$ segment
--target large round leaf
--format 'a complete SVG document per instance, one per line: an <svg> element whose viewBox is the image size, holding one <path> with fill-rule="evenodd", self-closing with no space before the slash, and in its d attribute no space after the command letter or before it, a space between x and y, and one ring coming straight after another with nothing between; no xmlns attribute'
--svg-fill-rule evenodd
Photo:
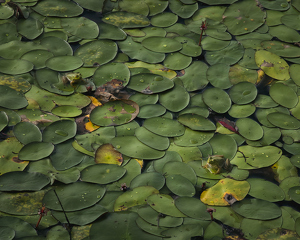
<svg viewBox="0 0 300 240"><path fill-rule="evenodd" d="M276 83L271 86L269 92L270 96L274 101L282 106L289 108L291 108L295 107L298 102L298 97L294 90L290 87L284 84L280 83Z"/></svg>
<svg viewBox="0 0 300 240"><path fill-rule="evenodd" d="M97 184L94 184L82 182L77 182L71 184L59 186L55 188L56 193L55 195L54 189L46 193L43 199L43 203L50 209L62 211L62 207L66 211L72 211L81 210L91 206L98 202L103 196L105 192L105 188ZM58 202L57 195L59 199ZM62 206L61 208L60 202Z"/></svg>
<svg viewBox="0 0 300 240"><path fill-rule="evenodd" d="M53 57L47 60L45 64L49 68L56 71L71 71L76 69L82 66L83 64L81 58L73 56L55 56L57 57Z"/></svg>
<svg viewBox="0 0 300 240"><path fill-rule="evenodd" d="M77 127L76 123L70 120L61 120L53 123L46 127L43 132L42 137L44 142L50 142L54 144L57 144L65 141L69 139L74 137L76 134Z"/></svg>
<svg viewBox="0 0 300 240"><path fill-rule="evenodd" d="M4 85L0 85L0 106L3 107L10 109L18 109L26 107L28 104L28 103L26 99L23 95L23 94L9 87Z"/></svg>
<svg viewBox="0 0 300 240"><path fill-rule="evenodd" d="M179 123L178 121L160 117L156 117L154 118L146 119L143 125L145 128L154 133L161 136L168 137L174 137L183 135L185 130L184 126Z"/></svg>
<svg viewBox="0 0 300 240"><path fill-rule="evenodd" d="M232 207L233 210L244 217L252 219L267 220L273 219L277 218L281 216L281 211L279 207L276 204L263 200L253 198L251 199L244 199L243 201L235 203Z"/></svg>
<svg viewBox="0 0 300 240"><path fill-rule="evenodd" d="M231 105L231 100L228 94L223 90L219 88L208 88L210 89L206 89L203 94L203 100L207 106L211 108L214 111L218 113L224 113L228 111L230 109Z"/></svg>
<svg viewBox="0 0 300 240"><path fill-rule="evenodd" d="M54 149L54 145L52 143L46 142L31 142L23 147L20 151L18 156L20 160L34 161L42 159L47 157L52 153Z"/></svg>
<svg viewBox="0 0 300 240"><path fill-rule="evenodd" d="M2 73L16 75L26 73L32 70L34 66L31 62L25 60L17 59L0 59L0 72Z"/></svg>
<svg viewBox="0 0 300 240"><path fill-rule="evenodd" d="M14 126L14 134L19 141L23 144L25 145L32 142L38 142L42 141L42 135L38 127L32 123L28 122L19 122L18 124Z"/></svg>
<svg viewBox="0 0 300 240"><path fill-rule="evenodd" d="M123 211L127 210L127 209L138 205L142 205L146 204L146 198L153 194L158 194L159 192L158 190L151 186L140 186L124 193L117 198L114 204L114 210L115 212L119 211Z"/></svg>
<svg viewBox="0 0 300 240"><path fill-rule="evenodd" d="M140 127L135 130L135 135L139 141L140 141L146 145L148 145L148 146L158 150L166 150L169 146L169 139L166 137L160 136L156 134L151 132L145 128L144 127Z"/></svg>
<svg viewBox="0 0 300 240"><path fill-rule="evenodd" d="M85 67L91 67L95 65L101 65L106 63L114 59L117 53L117 48L118 50L116 43L110 40L97 40L89 42L81 46L76 50L74 55L82 59L83 62Z"/></svg>
<svg viewBox="0 0 300 240"><path fill-rule="evenodd" d="M111 101L95 108L90 114L90 118L92 122L93 123L100 126L112 126L124 124L129 122L133 120L137 115L139 111L139 109L138 105L134 102L130 100L118 100L114 101Z"/></svg>
<svg viewBox="0 0 300 240"><path fill-rule="evenodd" d="M9 172L4 174L0 176L0 191L38 191L50 183L50 179L45 175L40 173L35 172L35 173L24 172L20 172L16 171L17 172Z"/></svg>
<svg viewBox="0 0 300 240"><path fill-rule="evenodd" d="M110 183L119 180L126 173L126 169L114 164L99 164L95 165L89 166L81 171L81 180L85 182L89 182L93 183L104 184Z"/></svg>
<svg viewBox="0 0 300 240"><path fill-rule="evenodd" d="M287 80L290 78L289 71L289 65L286 63L287 62L275 54L267 51L265 50L260 50L255 53L255 59L257 66L261 68L267 75L273 78L280 80Z"/></svg>
<svg viewBox="0 0 300 240"><path fill-rule="evenodd" d="M122 137L117 137L111 140L112 145L120 152L123 154L133 158L144 159L154 159L163 157L165 153L164 151L159 151L152 148L146 145L139 141L136 137L132 136L126 136Z"/></svg>

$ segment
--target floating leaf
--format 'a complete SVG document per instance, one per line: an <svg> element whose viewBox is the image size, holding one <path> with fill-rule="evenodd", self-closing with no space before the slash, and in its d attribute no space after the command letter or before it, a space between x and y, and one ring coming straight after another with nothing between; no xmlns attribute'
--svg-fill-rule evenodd
<svg viewBox="0 0 300 240"><path fill-rule="evenodd" d="M217 183L217 184L210 188L202 192L200 199L203 203L210 205L225 206L232 205L235 201L240 201L245 198L249 191L250 187L249 183L246 181L237 181L232 179L226 178L221 180Z"/></svg>
<svg viewBox="0 0 300 240"><path fill-rule="evenodd" d="M52 143L46 142L30 142L21 149L18 156L20 160L34 161L42 159L47 157L52 153L54 149L54 145Z"/></svg>

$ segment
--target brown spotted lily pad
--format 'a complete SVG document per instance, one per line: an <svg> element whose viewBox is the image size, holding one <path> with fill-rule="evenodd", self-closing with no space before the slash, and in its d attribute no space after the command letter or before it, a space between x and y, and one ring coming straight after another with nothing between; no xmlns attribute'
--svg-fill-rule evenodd
<svg viewBox="0 0 300 240"><path fill-rule="evenodd" d="M250 184L246 181L237 181L229 178L225 178L225 179L220 180L217 184L210 188L202 192L200 199L203 203L210 205L223 206L232 205L234 202L242 200L248 193L250 189Z"/></svg>

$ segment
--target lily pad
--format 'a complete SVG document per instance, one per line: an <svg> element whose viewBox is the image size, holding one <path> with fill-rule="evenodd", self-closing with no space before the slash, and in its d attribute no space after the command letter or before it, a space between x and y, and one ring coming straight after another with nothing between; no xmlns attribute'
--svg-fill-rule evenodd
<svg viewBox="0 0 300 240"><path fill-rule="evenodd" d="M133 189L124 193L117 198L114 205L114 211L116 212L120 211L124 211L134 206L147 204L146 203L146 199L150 196L154 194L158 194L159 192L158 190L151 186L142 186Z"/></svg>
<svg viewBox="0 0 300 240"><path fill-rule="evenodd" d="M104 15L103 17L103 21L106 23L108 23L116 26L122 28L131 28L144 27L149 25L150 23L147 17L144 16L136 13L124 12L120 12L116 11L118 12L112 12Z"/></svg>
<svg viewBox="0 0 300 240"><path fill-rule="evenodd" d="M91 113L90 118L92 122L93 123L100 126L112 126L124 124L129 122L133 120L137 115L139 111L139 109L138 105L134 102L130 100L117 100L115 101L111 101L101 106L96 107Z"/></svg>
<svg viewBox="0 0 300 240"><path fill-rule="evenodd" d="M125 155L133 158L142 159L153 159L160 158L164 156L165 152L163 151L156 150L146 145L139 141L136 137L132 136L125 136L121 137L117 137L111 140L112 145L120 152Z"/></svg>
<svg viewBox="0 0 300 240"><path fill-rule="evenodd" d="M50 58L46 61L45 65L49 68L56 71L71 71L76 69L82 66L83 64L81 58L73 56L58 56Z"/></svg>
<svg viewBox="0 0 300 240"><path fill-rule="evenodd" d="M269 121L274 125L283 129L298 129L300 126L300 121L292 116L282 113L278 112L274 112L267 115L268 122Z"/></svg>
<svg viewBox="0 0 300 240"><path fill-rule="evenodd" d="M110 40L97 40L89 42L88 42L84 44L77 49L74 54L74 56L81 58L84 64L84 67L91 67L95 65L101 65L106 63L114 59L117 53L118 48L116 43Z"/></svg>
<svg viewBox="0 0 300 240"><path fill-rule="evenodd" d="M0 190L3 191L38 191L50 183L50 180L46 175L39 173L19 172L18 171L14 172L9 172L4 174L0 176ZM18 179L18 181L15 180Z"/></svg>
<svg viewBox="0 0 300 240"><path fill-rule="evenodd" d="M291 108L295 107L298 102L298 98L297 95L294 90L290 87L282 83L276 83L271 86L269 92L270 96L274 101L282 106L289 108Z"/></svg>
<svg viewBox="0 0 300 240"><path fill-rule="evenodd" d="M171 88L175 85L174 84L173 82L167 78L156 74L149 73L145 73L143 74L138 74L131 77L130 82L127 87L136 91L146 94L150 94L162 92Z"/></svg>
<svg viewBox="0 0 300 240"><path fill-rule="evenodd" d="M263 130L261 126L255 121L249 118L241 118L236 121L236 125L240 134L244 137L249 140L257 140L262 138L263 136Z"/></svg>
<svg viewBox="0 0 300 240"><path fill-rule="evenodd" d="M19 159L25 161L25 160L30 161L34 161L39 160L43 158L47 157L52 153L54 149L54 145L48 142L30 142L21 149L18 155Z"/></svg>
<svg viewBox="0 0 300 240"><path fill-rule="evenodd" d="M180 136L184 134L184 126L179 123L178 121L160 117L156 117L154 118L146 119L143 125L145 128L154 133L161 136L166 137L173 137Z"/></svg>
<svg viewBox="0 0 300 240"><path fill-rule="evenodd" d="M50 142L54 144L57 144L65 141L69 139L74 137L76 135L77 127L76 123L70 120L61 120L52 123L44 129L43 133L42 134L42 138L44 142Z"/></svg>
<svg viewBox="0 0 300 240"><path fill-rule="evenodd" d="M275 54L267 51L265 50L260 50L255 53L255 60L258 67L259 67L269 76L279 80L287 80L290 78L289 71L289 67L285 60L284 60Z"/></svg>
<svg viewBox="0 0 300 240"><path fill-rule="evenodd" d="M167 137L163 137L151 132L145 128L144 127L140 127L135 130L135 135L140 141L148 146L158 150L166 150L169 146L169 140Z"/></svg>
<svg viewBox="0 0 300 240"><path fill-rule="evenodd" d="M113 182L119 180L126 173L126 169L114 164L96 164L98 165L93 165L86 168L81 171L81 177L82 181L87 182L102 184L105 184Z"/></svg>
<svg viewBox="0 0 300 240"><path fill-rule="evenodd" d="M175 52L182 49L182 44L174 39L161 37L150 37L143 40L141 44L146 48L154 52L163 53L170 53Z"/></svg>
<svg viewBox="0 0 300 240"><path fill-rule="evenodd" d="M16 75L26 73L32 70L34 66L31 62L25 60L19 59L0 59L0 72L5 74L9 74Z"/></svg>
<svg viewBox="0 0 300 240"><path fill-rule="evenodd" d="M237 181L232 179L226 178L221 180L217 183L217 184L210 188L202 192L200 199L202 202L208 205L225 206L232 205L235 201L240 201L245 198L245 197L248 193L250 188L250 184L246 181Z"/></svg>
<svg viewBox="0 0 300 240"><path fill-rule="evenodd" d="M186 178L181 175L177 174L171 174L166 177L166 185L170 190L173 193L179 196L186 197L191 197L195 195L196 191L194 185Z"/></svg>
<svg viewBox="0 0 300 240"><path fill-rule="evenodd" d="M105 192L105 188L97 184L94 184L82 182L78 182L56 187L55 190L65 211L72 211L81 210L91 206L98 202L103 196ZM43 199L43 203L50 209L62 211L60 203L58 202L57 197L53 190L46 193Z"/></svg>
<svg viewBox="0 0 300 240"><path fill-rule="evenodd" d="M243 201L235 203L232 207L233 210L244 217L251 219L268 220L277 218L281 216L281 211L279 207L275 204L267 201L253 198L254 199L244 199Z"/></svg>
<svg viewBox="0 0 300 240"><path fill-rule="evenodd" d="M223 90L219 88L208 88L210 89L206 89L203 94L203 100L207 106L211 108L214 111L218 113L224 113L228 111L230 109L231 105L231 100L228 94Z"/></svg>
<svg viewBox="0 0 300 240"><path fill-rule="evenodd" d="M29 122L21 122L14 126L14 133L17 138L21 143L25 145L32 142L41 142L42 140L42 135L38 127L35 125Z"/></svg>

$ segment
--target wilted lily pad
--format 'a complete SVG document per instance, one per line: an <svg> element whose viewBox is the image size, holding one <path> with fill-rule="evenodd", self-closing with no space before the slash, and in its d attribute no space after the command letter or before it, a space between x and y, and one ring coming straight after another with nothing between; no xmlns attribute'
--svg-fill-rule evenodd
<svg viewBox="0 0 300 240"><path fill-rule="evenodd" d="M287 80L290 78L289 71L289 65L286 63L287 62L275 54L267 51L265 50L260 50L255 53L255 60L258 67L259 67L269 76L279 80Z"/></svg>
<svg viewBox="0 0 300 240"><path fill-rule="evenodd" d="M245 197L248 193L250 188L250 184L248 182L244 181L237 181L232 179L226 178L221 180L217 183L217 184L210 188L202 192L200 199L203 203L210 205L224 206L231 205L235 202L244 199Z"/></svg>
<svg viewBox="0 0 300 240"><path fill-rule="evenodd" d="M139 14L127 12L123 12L119 11L121 12L112 12L107 14L103 17L103 21L110 24L117 26L121 28L129 28L144 27L149 25L150 23L147 17L144 16Z"/></svg>

